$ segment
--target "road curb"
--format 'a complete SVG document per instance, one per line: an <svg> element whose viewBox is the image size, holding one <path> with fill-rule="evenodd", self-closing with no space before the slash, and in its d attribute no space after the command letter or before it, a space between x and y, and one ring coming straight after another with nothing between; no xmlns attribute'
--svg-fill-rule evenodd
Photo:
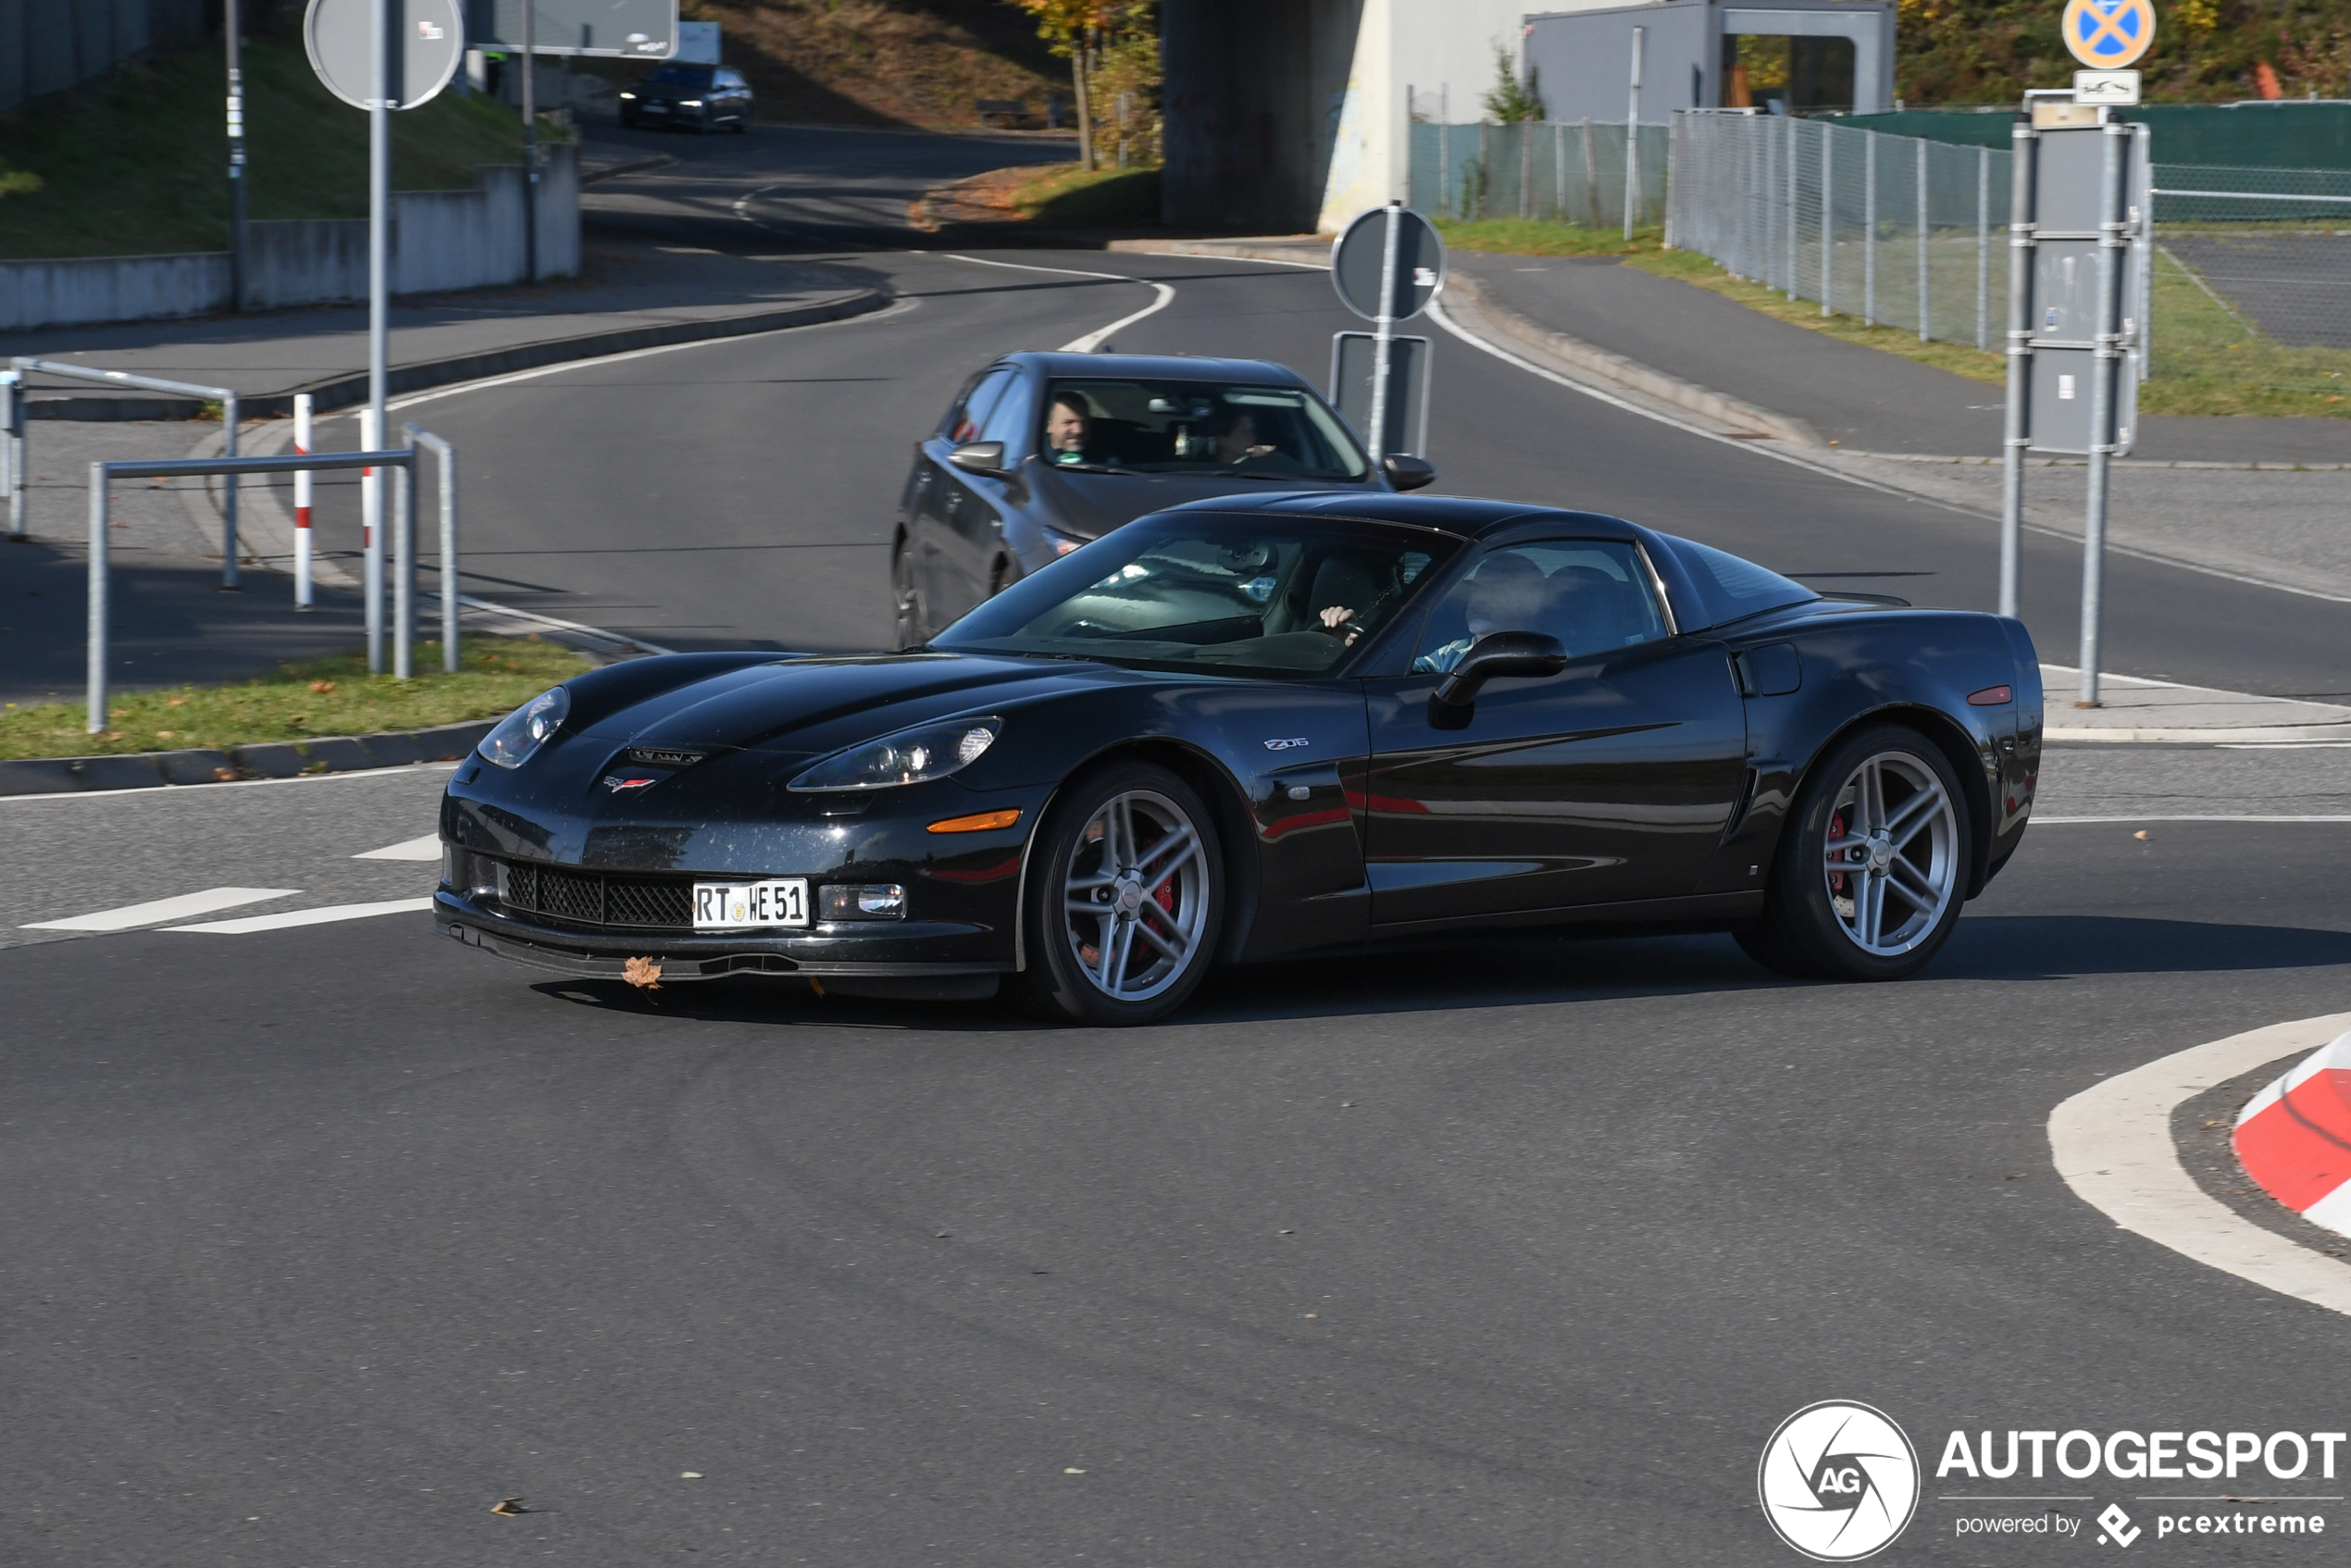
<svg viewBox="0 0 2351 1568"><path fill-rule="evenodd" d="M2231 1142L2248 1175L2270 1197L2315 1225L2343 1234L2351 1234L2351 1032L2335 1038L2249 1100L2237 1118Z"/></svg>
<svg viewBox="0 0 2351 1568"><path fill-rule="evenodd" d="M459 760L474 749L501 719L488 718L417 729L281 742L262 742L226 750L197 748L164 752L59 758L0 760L0 797L143 789L349 772L407 765L421 762Z"/></svg>
<svg viewBox="0 0 2351 1568"><path fill-rule="evenodd" d="M646 348L746 335L843 319L884 309L895 297L885 290L864 288L813 304L718 318L672 322L597 332L392 367L388 375L388 392L393 396L554 365ZM63 397L26 401L27 418L168 420L191 417L192 403L180 399ZM312 395L316 410L323 414L364 403L369 388L365 370L330 377L280 391L241 397L241 414L248 419L291 418L295 396Z"/></svg>

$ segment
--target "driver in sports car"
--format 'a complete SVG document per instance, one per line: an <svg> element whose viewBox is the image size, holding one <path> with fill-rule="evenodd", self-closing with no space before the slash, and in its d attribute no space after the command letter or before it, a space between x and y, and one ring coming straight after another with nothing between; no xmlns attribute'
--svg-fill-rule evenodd
<svg viewBox="0 0 2351 1568"><path fill-rule="evenodd" d="M1449 673L1480 638L1499 631L1536 629L1552 598L1551 586L1540 568L1524 555L1506 553L1495 555L1483 564L1468 585L1466 634L1416 657L1411 668L1416 673Z"/></svg>

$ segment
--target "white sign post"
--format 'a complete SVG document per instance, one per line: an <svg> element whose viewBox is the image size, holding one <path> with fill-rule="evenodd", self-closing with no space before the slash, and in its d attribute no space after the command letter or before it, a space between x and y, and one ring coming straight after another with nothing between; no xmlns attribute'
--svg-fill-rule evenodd
<svg viewBox="0 0 2351 1568"><path fill-rule="evenodd" d="M310 0L305 21L305 43L315 70L330 92L370 115L369 194L369 401L362 450L375 450L387 428L390 156L390 111L427 103L448 84L463 56L465 29L454 0ZM381 478L372 467L363 474L363 570L369 672L383 672L383 516Z"/></svg>
<svg viewBox="0 0 2351 1568"><path fill-rule="evenodd" d="M1375 465L1403 444L1391 439L1403 399L1391 395L1391 351L1397 325L1419 316L1442 287L1445 265L1443 244L1433 227L1417 213L1394 201L1355 218L1333 245L1333 284L1344 305L1376 326L1367 441Z"/></svg>

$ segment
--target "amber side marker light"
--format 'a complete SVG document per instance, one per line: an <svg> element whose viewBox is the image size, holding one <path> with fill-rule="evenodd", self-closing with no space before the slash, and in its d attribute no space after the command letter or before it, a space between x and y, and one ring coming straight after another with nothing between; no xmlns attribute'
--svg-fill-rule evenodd
<svg viewBox="0 0 2351 1568"><path fill-rule="evenodd" d="M927 832L937 834L959 833L1000 829L1015 826L1023 813L1017 808L988 812L938 821L928 825Z"/></svg>
<svg viewBox="0 0 2351 1568"><path fill-rule="evenodd" d="M2005 705L2012 701L2012 688L2008 685L1999 685L1981 690L1969 695L1966 700L1970 705L1984 706Z"/></svg>

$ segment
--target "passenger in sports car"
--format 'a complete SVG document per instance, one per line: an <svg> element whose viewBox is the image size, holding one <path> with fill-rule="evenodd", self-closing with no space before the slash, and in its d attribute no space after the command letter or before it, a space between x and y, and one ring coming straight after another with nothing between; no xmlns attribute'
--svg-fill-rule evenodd
<svg viewBox="0 0 2351 1568"><path fill-rule="evenodd" d="M1449 673L1481 637L1499 631L1540 629L1552 595L1550 585L1540 567L1523 554L1502 552L1484 562L1467 585L1466 634L1419 655L1411 666L1415 673Z"/></svg>
<svg viewBox="0 0 2351 1568"><path fill-rule="evenodd" d="M1079 393L1064 392L1056 396L1050 410L1045 429L1046 442L1051 459L1057 464L1075 465L1088 462L1087 443L1093 429L1090 410Z"/></svg>

